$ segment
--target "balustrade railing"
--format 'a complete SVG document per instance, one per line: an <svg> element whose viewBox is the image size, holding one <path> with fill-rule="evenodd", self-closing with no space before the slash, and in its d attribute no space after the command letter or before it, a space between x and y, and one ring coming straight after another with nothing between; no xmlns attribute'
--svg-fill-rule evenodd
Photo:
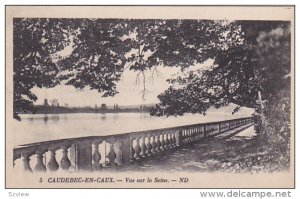
<svg viewBox="0 0 300 199"><path fill-rule="evenodd" d="M207 138L214 136L250 123L252 122L252 117L236 119L218 122L206 123L174 127L121 134L106 136L95 136L49 141L24 145L14 148L13 155L14 167L16 161L22 160L23 170L30 172L41 172L63 170L71 171L86 170L99 170L119 166L130 162L139 161L155 155L176 149L181 146L195 142L201 141ZM30 160L35 156L35 161Z"/></svg>

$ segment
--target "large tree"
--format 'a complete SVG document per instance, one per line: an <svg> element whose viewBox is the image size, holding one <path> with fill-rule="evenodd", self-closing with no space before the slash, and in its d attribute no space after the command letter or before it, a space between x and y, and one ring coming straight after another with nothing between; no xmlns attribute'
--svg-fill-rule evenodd
<svg viewBox="0 0 300 199"><path fill-rule="evenodd" d="M32 102L38 98L30 91L33 87L53 87L59 83L56 78L59 71L51 56L54 53L65 48L69 42L67 35L67 31L64 26L61 20L57 19L43 19L37 18L33 19L15 18L13 22L13 79L14 99L13 104L14 114L14 118L19 119L18 112L20 112L32 110Z"/></svg>
<svg viewBox="0 0 300 199"><path fill-rule="evenodd" d="M175 66L186 68L193 64L205 61L214 53L210 52L216 48L216 44L219 40L219 36L224 32L226 28L221 21L193 20L147 20L125 19L64 19L20 18L14 20L14 117L19 119L18 112L33 111L32 103L38 99L30 90L35 87L52 87L62 83L81 89L85 88L94 89L106 96L113 96L118 93L115 87L125 69L139 71L145 81L144 71L153 69L158 66Z"/></svg>
<svg viewBox="0 0 300 199"><path fill-rule="evenodd" d="M128 39L123 40L122 36L126 35L119 20L73 19L55 19L33 18L15 18L13 25L13 56L14 62L13 66L14 74L13 78L14 86L14 101L13 106L14 118L21 120L18 113L23 112L34 112L33 102L38 99L30 90L35 87L53 87L61 83L73 86L80 89L87 87L91 89L96 89L105 96L117 94L115 82L119 80L125 61L124 55L126 52L126 43ZM72 52L64 52L68 50Z"/></svg>
<svg viewBox="0 0 300 199"><path fill-rule="evenodd" d="M290 24L287 22L276 22L239 21L230 23L240 27L240 31L231 31L224 34L226 43L215 42L221 45L214 49L211 56L213 63L211 67L194 71L187 71L182 75L174 79L169 80L173 85L158 97L162 101L151 110L152 115L181 115L187 112L196 113L205 113L208 108L213 106L217 108L228 105L232 103L237 105L236 112L241 106L258 109L269 100L276 96L278 91L284 89L290 90Z"/></svg>
<svg viewBox="0 0 300 199"><path fill-rule="evenodd" d="M184 75L168 81L174 84L158 97L162 102L150 110L152 115L181 115L187 112L198 113L204 113L211 105L217 108L233 103L239 106L258 108L262 106L260 102L273 97L277 89L282 89L289 86L290 60L290 40L289 23L283 22L260 22L240 21L234 22L203 20L146 20L124 19L14 19L14 117L18 118L17 112L32 111L32 104L37 98L30 90L34 87L52 87L60 83L64 83L80 89L87 87L94 89L106 96L113 96L118 93L115 87L125 69L137 71L144 76L144 71L152 70L158 66L168 66L181 67ZM191 72L188 67L204 62L209 59L214 60L213 65L208 69L201 69ZM68 45L70 52L63 58L60 54Z"/></svg>

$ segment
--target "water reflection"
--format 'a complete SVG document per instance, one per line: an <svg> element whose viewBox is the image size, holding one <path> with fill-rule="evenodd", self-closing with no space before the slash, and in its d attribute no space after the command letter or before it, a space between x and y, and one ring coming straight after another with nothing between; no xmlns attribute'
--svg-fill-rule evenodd
<svg viewBox="0 0 300 199"><path fill-rule="evenodd" d="M42 118L44 119L44 123L47 124L48 118L47 114Z"/></svg>
<svg viewBox="0 0 300 199"><path fill-rule="evenodd" d="M150 114L141 112L140 115L140 119L144 119L149 117L149 115Z"/></svg>
<svg viewBox="0 0 300 199"><path fill-rule="evenodd" d="M35 118L31 117L27 119L31 122L35 121L34 120L34 119Z"/></svg>
<svg viewBox="0 0 300 199"><path fill-rule="evenodd" d="M54 123L58 123L60 119L60 116L58 115L51 115L51 117L46 114L45 114L43 118L45 124L47 125L48 121L49 120L53 122ZM65 119L66 121L66 116ZM34 118L37 119L39 118Z"/></svg>
<svg viewBox="0 0 300 199"><path fill-rule="evenodd" d="M113 119L116 120L118 119L118 113L114 113L113 115Z"/></svg>
<svg viewBox="0 0 300 199"><path fill-rule="evenodd" d="M59 115L52 115L51 119L53 122L54 123L58 123L60 118Z"/></svg>
<svg viewBox="0 0 300 199"><path fill-rule="evenodd" d="M106 115L104 114L102 114L100 118L102 119L100 120L104 120L102 121L106 120Z"/></svg>

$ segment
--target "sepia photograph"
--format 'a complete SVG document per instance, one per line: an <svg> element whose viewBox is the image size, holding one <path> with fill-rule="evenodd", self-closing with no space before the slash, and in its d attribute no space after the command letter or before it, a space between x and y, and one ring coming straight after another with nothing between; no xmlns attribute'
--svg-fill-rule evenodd
<svg viewBox="0 0 300 199"><path fill-rule="evenodd" d="M6 6L6 171L6 188L291 188L295 186L294 177L294 6L103 6Z"/></svg>

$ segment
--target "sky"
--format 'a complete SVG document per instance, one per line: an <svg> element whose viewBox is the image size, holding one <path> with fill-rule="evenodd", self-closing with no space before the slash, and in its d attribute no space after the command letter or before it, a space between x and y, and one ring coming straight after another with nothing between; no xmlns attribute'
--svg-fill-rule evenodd
<svg viewBox="0 0 300 199"><path fill-rule="evenodd" d="M76 90L73 86L59 85L53 88L33 88L32 91L39 98L34 104L43 104L45 98L49 101L52 99L58 99L60 105L64 105L66 103L70 106L92 106L99 105L103 103L110 105L116 104L123 105L135 105L144 104L155 103L159 102L157 96L169 87L169 85L166 81L166 79L179 72L181 70L179 68L171 67L162 67L158 69L159 75L155 74L152 81L151 76L152 72L148 71L145 73L146 79L146 95L144 100L142 94L143 86L142 79L142 75L140 75L140 81L136 85L137 72L125 70L121 79L117 84L117 90L119 93L113 97L102 97L102 94L97 92L96 90L91 90L87 87L82 90Z"/></svg>
<svg viewBox="0 0 300 199"><path fill-rule="evenodd" d="M98 106L104 103L109 106L113 106L115 104L122 106L159 103L159 101L157 97L159 94L164 92L170 85L166 80L177 75L182 73L179 67L166 67L158 66L157 69L158 73L154 73L152 76L152 71L145 72L146 82L146 94L144 100L142 93L143 88L142 75L140 75L140 82L136 82L138 72L131 71L127 69L124 72L121 79L117 84L117 91L120 92L113 97L102 97L102 94L97 92L96 90L91 90L87 87L82 90L78 90L71 86L67 86L62 84L57 86L53 88L40 88L36 87L31 90L39 99L33 104L43 104L45 98L49 101L53 99L58 99L59 104L63 106L67 103L69 107L80 106L90 106L94 107L96 105ZM202 64L199 64L191 67L187 70L194 70L200 68L204 68L208 67L212 64L212 60L208 60Z"/></svg>

